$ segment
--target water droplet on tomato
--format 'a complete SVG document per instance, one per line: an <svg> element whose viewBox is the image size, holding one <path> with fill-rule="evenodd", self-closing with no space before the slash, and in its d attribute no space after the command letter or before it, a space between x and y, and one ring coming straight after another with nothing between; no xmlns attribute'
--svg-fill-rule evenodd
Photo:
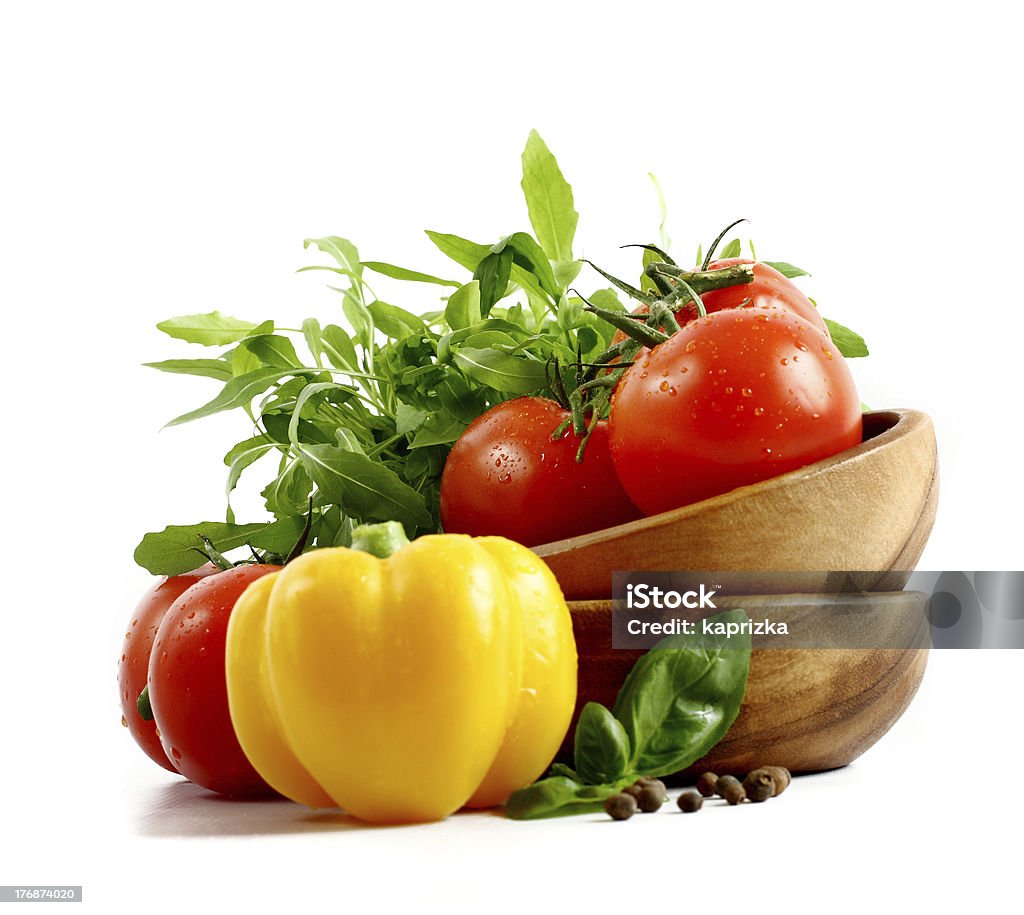
<svg viewBox="0 0 1024 915"><path fill-rule="evenodd" d="M681 374L684 374L688 372L688 368L687 366L683 366L680 371Z"/></svg>
<svg viewBox="0 0 1024 915"><path fill-rule="evenodd" d="M669 388L669 392L668 392L670 396L676 396L677 392L676 388L673 386Z"/></svg>
<svg viewBox="0 0 1024 915"><path fill-rule="evenodd" d="M685 348L685 352L691 353L695 351L697 345L695 340L690 340L687 344Z"/></svg>
<svg viewBox="0 0 1024 915"><path fill-rule="evenodd" d="M164 663L166 662L168 657L168 653L166 651L162 651L160 657L160 663Z"/></svg>
<svg viewBox="0 0 1024 915"><path fill-rule="evenodd" d="M665 380L660 383L659 388L660 391L665 392L669 390L669 384L667 380Z"/></svg>
<svg viewBox="0 0 1024 915"><path fill-rule="evenodd" d="M121 719L121 723L123 727L127 727L128 723L125 717L122 715Z"/></svg>
<svg viewBox="0 0 1024 915"><path fill-rule="evenodd" d="M747 387L741 388L741 393L744 398L749 398L753 396L752 388Z"/></svg>
<svg viewBox="0 0 1024 915"><path fill-rule="evenodd" d="M133 619L131 623L131 626L134 627L137 625L138 621L138 619Z"/></svg>
<svg viewBox="0 0 1024 915"><path fill-rule="evenodd" d="M803 341L797 340L796 344L796 348L805 353L808 349L806 345Z"/></svg>
<svg viewBox="0 0 1024 915"><path fill-rule="evenodd" d="M764 414L765 410L763 407L759 406L754 408L754 416L761 416Z"/></svg>
<svg viewBox="0 0 1024 915"><path fill-rule="evenodd" d="M767 447L763 449L763 453L766 457L770 457L772 454L772 449L769 447Z"/></svg>
<svg viewBox="0 0 1024 915"><path fill-rule="evenodd" d="M182 755L178 749L171 747L171 753L174 758L180 760L182 757Z"/></svg>
<svg viewBox="0 0 1024 915"><path fill-rule="evenodd" d="M734 389L732 386L728 386L724 389L726 394L730 394L734 393Z"/></svg>
<svg viewBox="0 0 1024 915"><path fill-rule="evenodd" d="M795 355L793 357L793 362L796 363L799 361L799 357Z"/></svg>
<svg viewBox="0 0 1024 915"><path fill-rule="evenodd" d="M822 352L828 360L833 360L833 355L830 349L823 345L822 348Z"/></svg>
<svg viewBox="0 0 1024 915"><path fill-rule="evenodd" d="M820 418L820 413L816 412L812 413L812 418L816 420Z"/></svg>
<svg viewBox="0 0 1024 915"><path fill-rule="evenodd" d="M790 363L789 362L787 358L783 357L782 359L781 357L780 363L782 366L786 366Z"/></svg>

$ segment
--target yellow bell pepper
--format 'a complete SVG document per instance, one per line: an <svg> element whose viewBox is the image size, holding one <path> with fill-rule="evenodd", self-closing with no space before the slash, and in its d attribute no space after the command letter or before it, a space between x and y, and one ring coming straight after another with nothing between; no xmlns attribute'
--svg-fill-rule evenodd
<svg viewBox="0 0 1024 915"><path fill-rule="evenodd" d="M314 550L253 583L234 606L227 635L226 671L231 718L245 755L269 784L285 796L313 807L336 806L376 824L440 820L463 806L492 807L540 775L553 758L570 723L576 695L576 650L567 606L553 574L533 552L505 538L432 534L408 544L398 523L358 527L352 547Z"/></svg>

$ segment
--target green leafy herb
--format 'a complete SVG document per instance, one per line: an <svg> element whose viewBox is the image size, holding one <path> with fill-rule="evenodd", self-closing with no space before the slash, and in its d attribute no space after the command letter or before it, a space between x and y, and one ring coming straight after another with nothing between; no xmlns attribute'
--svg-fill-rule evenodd
<svg viewBox="0 0 1024 915"><path fill-rule="evenodd" d="M737 716L746 689L751 649L750 635L741 631L729 637L695 633L665 638L637 661L619 692L613 712L598 703L587 703L580 716L574 742L574 769L556 764L549 777L511 794L505 810L512 819L528 819L588 812L601 808L599 803L643 775L656 777L680 771L705 756L726 733ZM720 612L708 620L711 625L741 623L748 619L743 609Z"/></svg>
<svg viewBox="0 0 1024 915"><path fill-rule="evenodd" d="M776 261L763 261L766 265L774 268L788 278L793 278L801 276L810 276L808 272L800 268L786 262Z"/></svg>
<svg viewBox="0 0 1024 915"><path fill-rule="evenodd" d="M869 355L869 350L863 338L857 333L837 322L824 318L825 323L836 347L843 356L847 358L864 357Z"/></svg>
<svg viewBox="0 0 1024 915"><path fill-rule="evenodd" d="M540 244L552 260L567 261L572 259L572 247L579 214L575 211L572 189L564 178L555 158L537 132L533 130L530 134L522 158L523 171L522 188L525 196L531 224Z"/></svg>
<svg viewBox="0 0 1024 915"><path fill-rule="evenodd" d="M325 262L308 264L299 271L327 271L339 300L330 319L306 318L298 328L236 318L217 312L177 316L157 325L166 335L205 350L147 364L158 371L206 378L215 386L206 402L170 420L173 426L236 410L244 414L244 436L224 455L225 503L216 515L224 519L168 528L145 535L136 553L137 561L155 574L178 574L206 561L196 547L201 533L222 553L249 545L287 555L312 510L307 550L346 542L355 523L398 519L412 535L439 530L440 479L448 451L470 422L496 404L515 397L545 392L554 363L567 393L577 387L575 361L592 362L609 346L615 327L585 308L584 298L568 287L577 280L582 263L572 256L578 218L572 189L547 145L532 131L522 155L522 188L532 232L512 231L486 244L454 234L427 231L429 240L463 272L456 278L417 271L385 261L363 261L354 242L337 235L304 240L305 249L319 252ZM590 775L616 768L600 755L602 727L616 729L611 714L594 710L581 737L582 770ZM269 520L237 524L231 501L240 485L261 493ZM863 341L849 330L829 322L837 346L848 356L867 353ZM607 313L623 313L627 307L614 289L600 288L586 298ZM367 274L405 282L391 302L382 300L365 278ZM665 201L652 175L658 193L661 248L667 249ZM657 299L657 286L646 276L641 281L648 302ZM803 274L785 263L775 263L789 275ZM633 295L633 287L614 280L625 295ZM658 256L645 250L645 266Z"/></svg>

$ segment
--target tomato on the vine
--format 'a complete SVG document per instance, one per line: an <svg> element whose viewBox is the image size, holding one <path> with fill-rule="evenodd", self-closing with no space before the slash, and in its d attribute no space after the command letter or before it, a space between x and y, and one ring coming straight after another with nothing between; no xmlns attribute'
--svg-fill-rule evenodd
<svg viewBox="0 0 1024 915"><path fill-rule="evenodd" d="M633 502L648 515L665 511L782 474L822 459L859 443L862 436L861 406L849 368L827 334L792 312L775 306L721 310L691 322L651 351L643 352L622 377L612 397L609 425L611 454L621 483Z"/></svg>
<svg viewBox="0 0 1024 915"><path fill-rule="evenodd" d="M153 642L161 622L172 604L184 591L203 578L220 570L209 562L194 571L162 579L146 592L136 607L126 631L118 671L118 685L122 716L122 721L135 741L148 756L160 765L173 772L177 771L162 748L154 720L143 718L138 709L138 699L147 682L149 662Z"/></svg>
<svg viewBox="0 0 1024 915"><path fill-rule="evenodd" d="M710 263L708 269L713 271L739 264L753 264L754 282L709 291L700 296L706 312L712 313L738 307L749 301L750 307L776 306L791 312L806 320L827 334L826 326L813 302L800 290L798 286L776 269L762 262L737 257L717 260ZM689 320L697 318L696 306L690 303L684 308Z"/></svg>
<svg viewBox="0 0 1024 915"><path fill-rule="evenodd" d="M227 625L235 602L251 582L271 572L279 571L279 566L267 564L247 564L207 576L184 591L168 609L156 633L148 669L149 700L162 747L176 770L194 783L217 792L234 795L267 793L271 790L245 757L234 731L229 713L225 669Z"/></svg>
<svg viewBox="0 0 1024 915"><path fill-rule="evenodd" d="M503 536L531 547L622 523L640 515L620 486L609 455L607 422L599 422L588 443L582 463L575 460L579 441L570 427L554 442L551 434L570 414L552 399L525 397L501 403L473 421L454 445L448 457L441 480L440 503L442 526L447 533Z"/></svg>

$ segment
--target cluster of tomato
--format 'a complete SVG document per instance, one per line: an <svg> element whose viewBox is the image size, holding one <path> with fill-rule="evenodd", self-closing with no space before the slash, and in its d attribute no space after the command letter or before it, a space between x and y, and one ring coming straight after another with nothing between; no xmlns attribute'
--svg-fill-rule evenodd
<svg viewBox="0 0 1024 915"><path fill-rule="evenodd" d="M653 349L643 349L622 376L612 396L609 418L598 422L581 461L577 461L578 440L570 427L554 441L551 434L568 416L567 410L547 398L527 397L501 403L473 421L451 450L441 480L441 519L446 532L501 535L534 546L677 508L794 470L850 448L862 440L861 404L849 369L812 301L792 282L768 264L731 257L711 263L708 270L753 262L754 282L707 292L700 298L707 316L700 316L692 301L675 314L681 329Z"/></svg>

